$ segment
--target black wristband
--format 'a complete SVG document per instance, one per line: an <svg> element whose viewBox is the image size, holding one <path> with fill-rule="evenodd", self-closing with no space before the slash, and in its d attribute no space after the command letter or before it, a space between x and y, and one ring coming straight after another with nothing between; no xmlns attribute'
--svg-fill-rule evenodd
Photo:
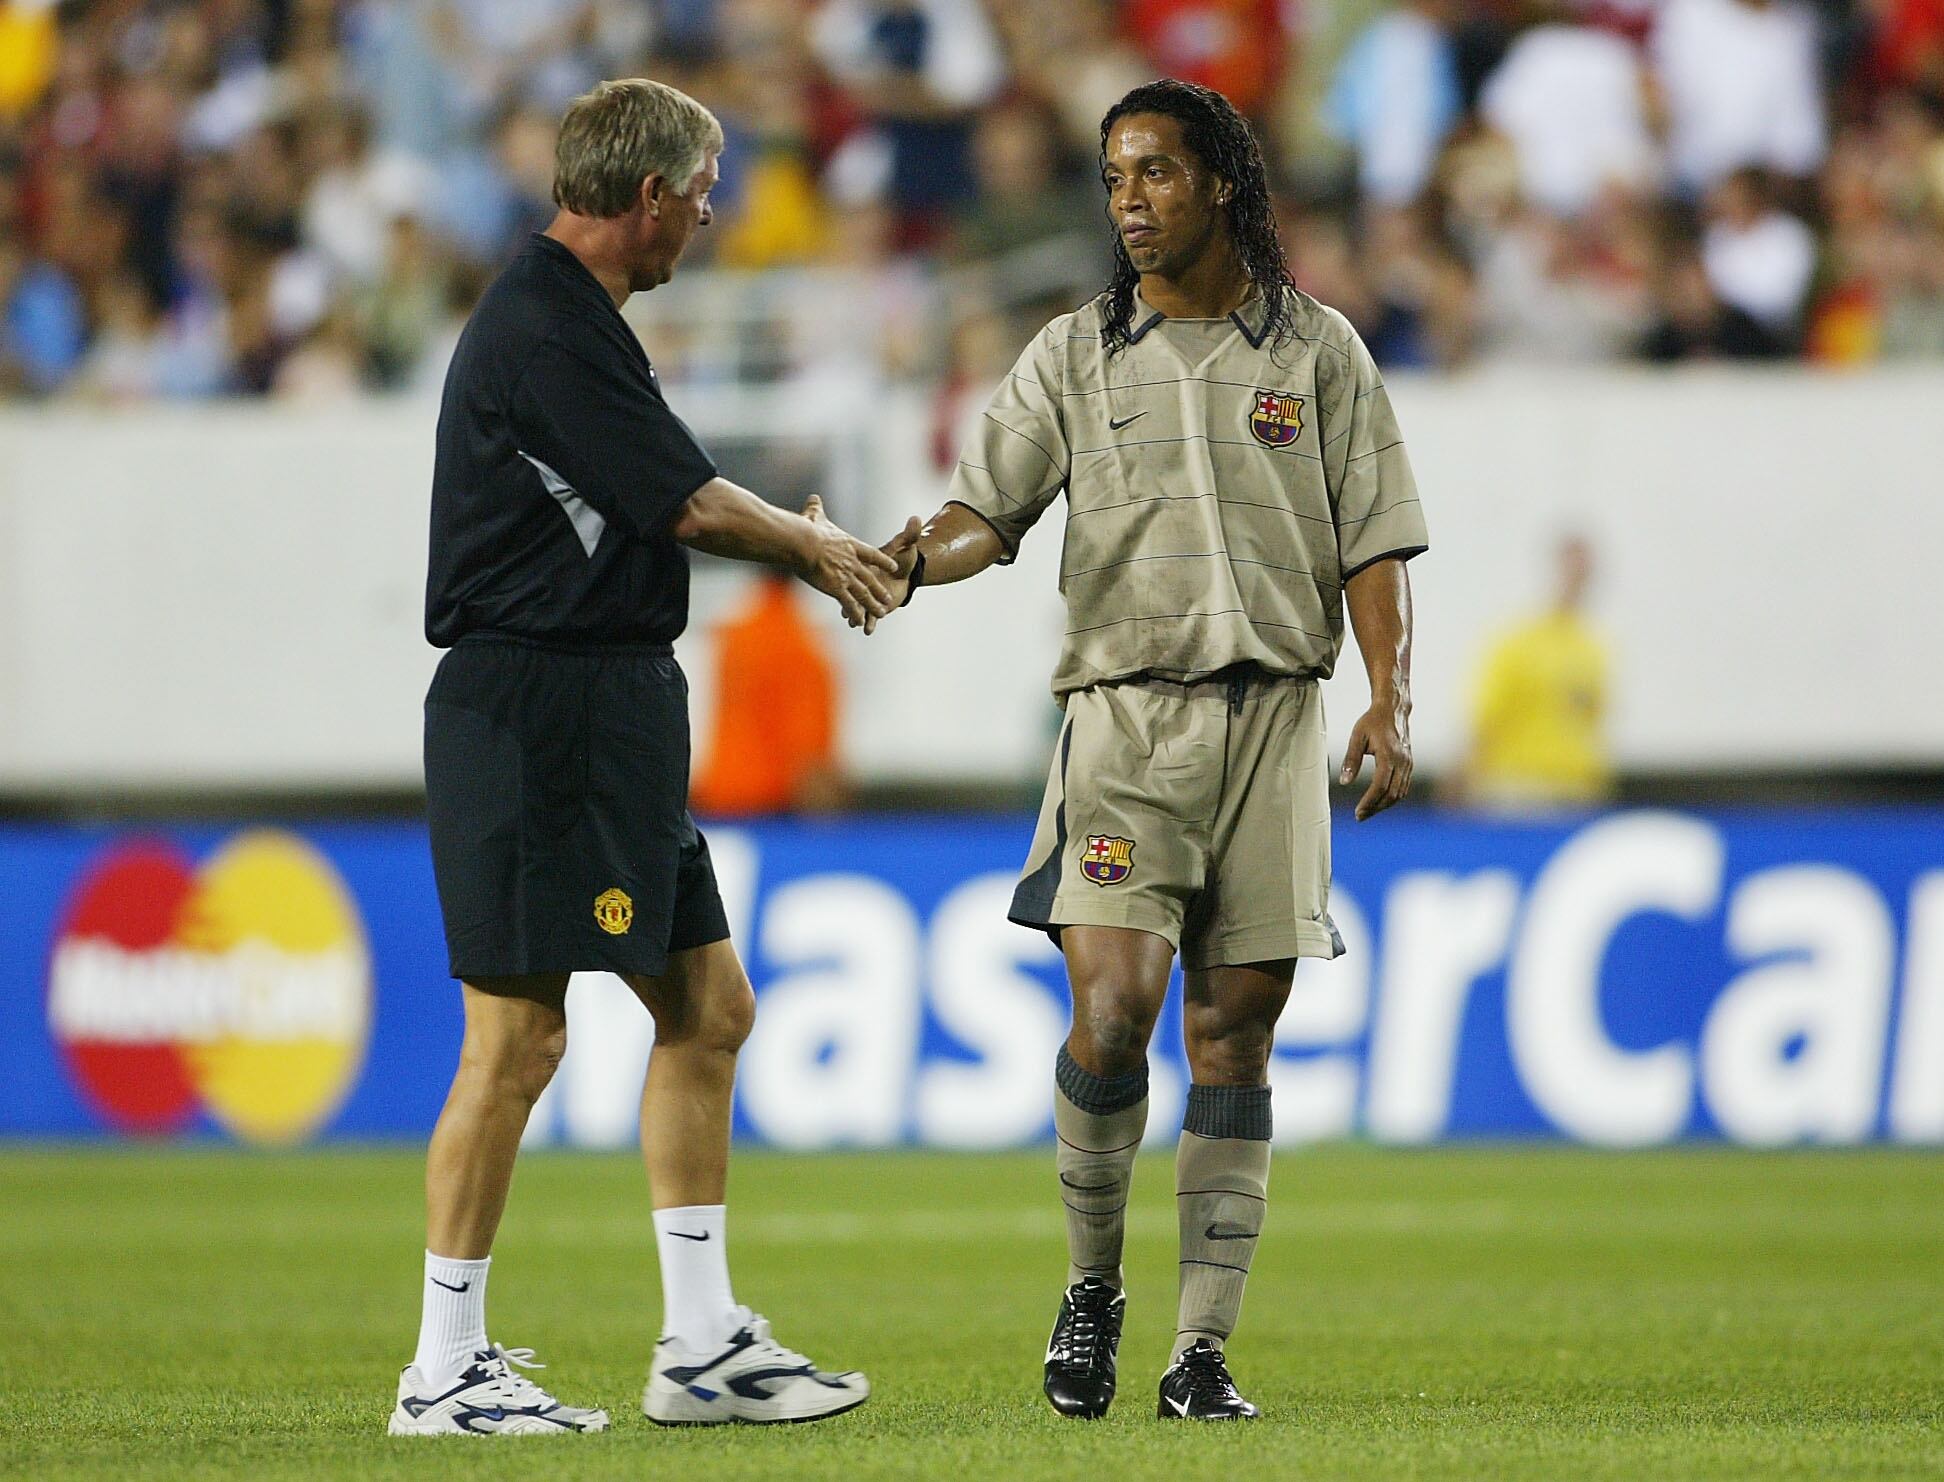
<svg viewBox="0 0 1944 1482"><path fill-rule="evenodd" d="M920 550L916 555L914 565L907 579L908 585L907 593L900 607L908 606L923 580L926 564L924 553Z"/></svg>

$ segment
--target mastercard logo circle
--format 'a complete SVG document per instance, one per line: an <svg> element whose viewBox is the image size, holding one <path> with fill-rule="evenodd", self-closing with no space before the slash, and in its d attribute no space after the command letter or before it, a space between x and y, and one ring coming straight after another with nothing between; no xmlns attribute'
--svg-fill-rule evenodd
<svg viewBox="0 0 1944 1482"><path fill-rule="evenodd" d="M273 829L236 835L198 865L166 841L129 841L111 848L86 871L69 896L57 930L49 971L48 1022L76 1085L101 1119L123 1131L159 1135L186 1128L201 1111L238 1138L271 1145L298 1142L329 1121L349 1094L364 1063L373 997L369 949L355 900L327 858L299 837Z"/></svg>

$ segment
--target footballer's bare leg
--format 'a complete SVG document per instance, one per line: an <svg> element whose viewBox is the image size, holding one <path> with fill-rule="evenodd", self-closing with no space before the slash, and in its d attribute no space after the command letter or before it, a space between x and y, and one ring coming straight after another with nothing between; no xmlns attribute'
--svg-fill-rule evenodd
<svg viewBox="0 0 1944 1482"><path fill-rule="evenodd" d="M1130 1178L1148 1113L1147 1048L1167 991L1174 955L1173 945L1159 935L1128 927L1065 926L1060 939L1074 1002L1072 1029L1056 1060L1055 1120L1058 1191L1066 1213L1069 1255L1067 1285L1046 1351L1043 1390L1056 1411L1071 1418L1092 1419L1105 1415L1115 1393L1118 1344L1124 1308L1121 1262Z"/></svg>
<svg viewBox="0 0 1944 1482"><path fill-rule="evenodd" d="M642 1096L641 1145L650 1185L664 1296L664 1324L643 1398L644 1413L660 1424L799 1421L824 1418L854 1408L868 1397L869 1385L860 1373L826 1373L773 1339L768 1321L733 1300L727 1262L725 1194L737 1056L754 1023L755 997L732 944L726 940L675 953L659 978L629 976L626 981L655 1018L656 1036Z"/></svg>
<svg viewBox="0 0 1944 1482"><path fill-rule="evenodd" d="M1226 1420L1255 1418L1257 1410L1239 1394L1226 1366L1225 1343L1234 1329L1265 1214L1272 1131L1267 1073L1275 1026L1292 988L1294 960L1194 969L1185 974L1184 1029L1192 1081L1177 1158L1177 1200L1180 1238L1179 1303L1173 1363L1162 1379L1158 1413L1165 1418Z"/></svg>
<svg viewBox="0 0 1944 1482"><path fill-rule="evenodd" d="M1060 942L1074 1001L1073 1023L1067 1043L1068 1053L1091 1075L1109 1077L1133 1073L1146 1067L1148 1043L1165 998L1174 960L1174 948L1166 938L1146 931L1120 927L1076 925L1062 928Z"/></svg>
<svg viewBox="0 0 1944 1482"><path fill-rule="evenodd" d="M420 1341L413 1363L401 1375L397 1403L388 1426L393 1435L478 1434L562 1434L606 1429L606 1412L564 1406L513 1368L528 1365L530 1349L504 1350L488 1340L485 1322L485 1292L492 1245L505 1207L519 1144L533 1106L548 1085L565 1051L565 974L513 977L464 983L465 1028L458 1069L429 1145L426 1176L427 1244Z"/></svg>

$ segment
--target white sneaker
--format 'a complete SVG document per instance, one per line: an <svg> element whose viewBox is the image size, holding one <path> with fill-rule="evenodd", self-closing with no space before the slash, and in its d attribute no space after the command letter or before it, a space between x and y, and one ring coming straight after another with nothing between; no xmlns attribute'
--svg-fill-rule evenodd
<svg viewBox="0 0 1944 1482"><path fill-rule="evenodd" d="M604 1431L610 1423L605 1410L567 1407L510 1366L531 1369L546 1367L535 1361L533 1349L493 1346L474 1355L474 1362L452 1384L440 1387L429 1384L416 1366L407 1367L400 1376L397 1405L387 1426L390 1435L533 1435Z"/></svg>
<svg viewBox="0 0 1944 1482"><path fill-rule="evenodd" d="M660 1425L705 1425L731 1422L770 1423L811 1421L836 1415L861 1405L871 1392L865 1376L857 1372L830 1373L819 1370L804 1356L774 1342L769 1321L745 1308L736 1309L741 1326L721 1351L696 1355L669 1337L658 1342L643 1400L643 1412Z"/></svg>

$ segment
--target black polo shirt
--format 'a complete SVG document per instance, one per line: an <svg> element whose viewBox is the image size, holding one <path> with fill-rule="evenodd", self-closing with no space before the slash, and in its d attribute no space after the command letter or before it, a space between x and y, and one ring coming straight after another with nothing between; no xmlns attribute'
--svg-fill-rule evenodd
<svg viewBox="0 0 1944 1482"><path fill-rule="evenodd" d="M641 344L601 285L565 245L537 233L487 290L462 333L446 377L437 433L425 626L430 643L446 648L472 632L493 632L579 645L673 641L687 623L687 552L667 531L675 512L718 470L692 433L668 407Z"/></svg>

